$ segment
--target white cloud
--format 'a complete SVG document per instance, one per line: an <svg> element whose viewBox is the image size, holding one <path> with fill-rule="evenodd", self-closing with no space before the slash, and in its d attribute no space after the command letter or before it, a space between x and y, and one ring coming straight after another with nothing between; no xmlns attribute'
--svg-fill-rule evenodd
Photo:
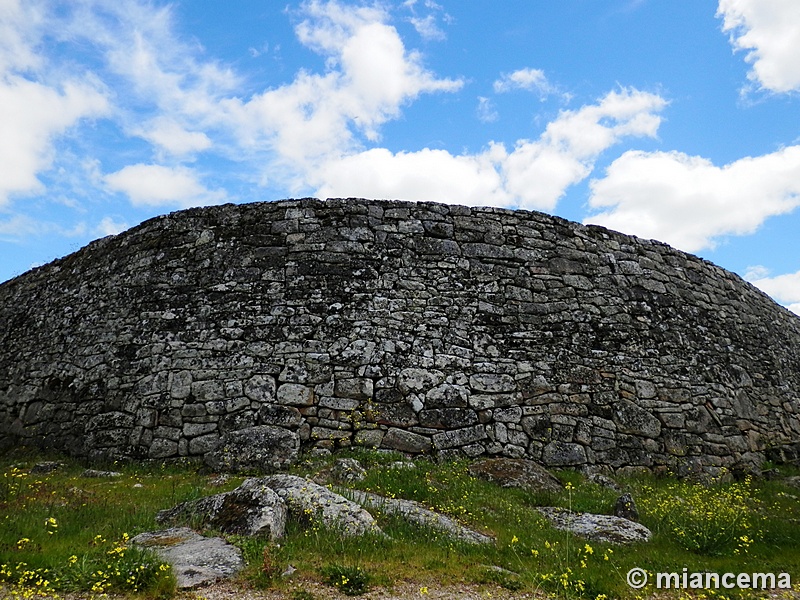
<svg viewBox="0 0 800 600"><path fill-rule="evenodd" d="M321 184L316 193L319 197L345 197L354 196L414 200L431 200L469 205L510 205L511 199L502 187L502 179L496 168L496 161L506 153L501 148L496 147L478 155L453 156L448 151L425 149L415 152L403 152L395 154L386 149L374 149L330 161L317 173Z"/></svg>
<svg viewBox="0 0 800 600"><path fill-rule="evenodd" d="M661 121L657 114L667 103L659 96L635 90L623 90L609 93L597 103L585 106L576 111L562 111L537 141L520 140L510 153L502 144L492 143L487 150L478 154L454 156L445 151L425 149L415 152L392 153L384 149L375 149L332 158L306 176L313 185L316 177L317 194L323 197L361 195L388 198L415 199L436 199L447 202L477 205L518 206L525 209L553 210L568 187L586 178L600 154L625 136L654 136Z"/></svg>
<svg viewBox="0 0 800 600"><path fill-rule="evenodd" d="M436 18L432 13L424 17L413 17L409 18L409 22L413 25L417 32L425 39L439 41L443 40L447 37L444 32L439 26Z"/></svg>
<svg viewBox="0 0 800 600"><path fill-rule="evenodd" d="M41 225L29 217L24 215L16 214L5 220L0 220L0 239L7 240L17 240L24 237L37 234L41 231Z"/></svg>
<svg viewBox="0 0 800 600"><path fill-rule="evenodd" d="M95 233L103 237L118 234L126 230L130 227L126 222L118 222L110 217L104 217L101 221L95 228Z"/></svg>
<svg viewBox="0 0 800 600"><path fill-rule="evenodd" d="M253 149L266 148L276 153L276 171L288 166L301 172L312 170L322 161L351 152L361 146L355 132L361 132L368 140L375 141L379 138L378 127L398 116L402 107L423 93L456 91L464 84L459 80L439 79L423 67L421 54L407 51L396 29L387 23L388 16L381 8L345 6L336 1L324 2L313 1L304 6L305 19L296 26L297 39L326 57L327 72L323 75L300 71L291 83L256 95L246 102L233 98L222 103L225 112L236 125L242 144Z"/></svg>
<svg viewBox="0 0 800 600"><path fill-rule="evenodd" d="M766 267L762 265L754 265L747 268L743 278L748 281L753 281L759 279L766 278L770 274L770 270Z"/></svg>
<svg viewBox="0 0 800 600"><path fill-rule="evenodd" d="M0 0L0 74L13 70L26 71L35 69L41 66L41 57L33 50L40 33L39 29L42 17L37 4L28 0Z"/></svg>
<svg viewBox="0 0 800 600"><path fill-rule="evenodd" d="M723 31L730 33L732 46L737 50L747 50L745 60L753 66L748 77L765 89L780 93L800 90L800 61L798 61L798 48L800 48L800 3L796 0L720 0L717 14L723 18Z"/></svg>
<svg viewBox="0 0 800 600"><path fill-rule="evenodd" d="M99 84L92 77L47 77L42 73L46 62L36 49L42 37L44 10L37 1L0 0L0 206L6 204L12 194L29 194L44 189L37 176L53 164L55 139L64 134L83 119L100 116L107 112L108 104Z"/></svg>
<svg viewBox="0 0 800 600"><path fill-rule="evenodd" d="M590 208L601 211L585 221L647 238L656 238L690 252L713 248L719 236L752 234L769 217L790 212L800 204L800 146L792 146L770 154L754 158L747 157L719 168L706 159L677 152L626 152L609 166L605 177L591 182Z"/></svg>
<svg viewBox="0 0 800 600"><path fill-rule="evenodd" d="M515 71L509 74L503 74L499 79L494 82L493 86L495 93L504 93L519 89L538 92L543 98L557 91L556 88L547 79L543 71L539 69L524 68Z"/></svg>
<svg viewBox="0 0 800 600"><path fill-rule="evenodd" d="M220 203L225 199L225 193L219 190L213 191L207 189L198 179L194 172L184 167L168 167L152 164L137 164L127 166L119 171L106 175L103 179L110 190L126 194L134 205L160 206L165 205L174 205L186 207Z"/></svg>
<svg viewBox="0 0 800 600"><path fill-rule="evenodd" d="M556 120L549 124L540 139L534 142L521 140L503 163L507 190L519 200L520 207L552 211L568 187L588 177L598 156L624 137L655 137L661 120L658 114L668 103L660 96L633 89L626 89L609 93L596 104L587 105L576 111L562 111Z"/></svg>
<svg viewBox="0 0 800 600"><path fill-rule="evenodd" d="M486 123L495 122L500 117L491 99L486 97L481 97L478 98L477 116L480 121Z"/></svg>
<svg viewBox="0 0 800 600"><path fill-rule="evenodd" d="M6 203L12 194L24 194L41 191L42 185L36 176L52 164L54 153L53 140L83 119L103 115L107 110L107 103L103 94L90 85L71 81L64 82L60 90L17 75L8 74L0 75L0 164L2 171L0 177L0 206Z"/></svg>
<svg viewBox="0 0 800 600"><path fill-rule="evenodd" d="M800 271L793 273L780 275L773 277L768 277L768 271L760 266L750 268L745 276L745 279L772 297L778 302L786 305L788 309L800 315Z"/></svg>
<svg viewBox="0 0 800 600"><path fill-rule="evenodd" d="M142 137L173 155L184 155L209 149L213 145L210 139L204 132L189 131L178 123L165 115L154 119L139 133Z"/></svg>
<svg viewBox="0 0 800 600"><path fill-rule="evenodd" d="M173 9L171 5L156 7L148 2L109 2L102 0L87 0L76 6L63 22L61 35L67 40L84 40L99 49L112 73L121 77L130 87L129 91L158 109L161 114L180 114L185 119L207 119L216 113L218 100L237 89L240 81L231 69L213 60L200 61L195 57L203 51L197 43L189 44L181 41L175 32ZM143 108L139 102L138 111Z"/></svg>

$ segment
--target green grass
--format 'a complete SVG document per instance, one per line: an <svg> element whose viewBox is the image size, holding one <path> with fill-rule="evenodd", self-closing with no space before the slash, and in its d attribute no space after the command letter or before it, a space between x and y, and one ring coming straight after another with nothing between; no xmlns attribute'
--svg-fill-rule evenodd
<svg viewBox="0 0 800 600"><path fill-rule="evenodd" d="M384 495L416 500L496 538L496 543L478 547L456 542L438 533L408 523L393 515L375 514L387 537L344 538L315 524L290 522L285 537L277 543L239 537L229 538L242 548L248 566L240 577L248 586L281 588L291 597L311 597L302 590L302 581L327 582L347 595L411 580L423 589L458 583L489 583L522 593L539 591L558 598L630 598L651 596L652 587L635 594L625 583L625 574L634 566L650 571L787 572L800 582L800 492L775 481L758 480L709 485L646 476L622 482L637 501L642 522L654 531L653 539L645 545L613 546L593 543L550 528L534 507L546 505L610 514L617 494L591 483L577 473L568 471L555 473L568 487L560 494L534 494L516 489L503 489L469 475L466 462L438 463L418 460L413 468L390 468L399 455L358 450L348 453L367 467L368 477L352 486ZM38 477L27 470L44 457L17 453L0 458L0 580L19 590L43 589L37 581L48 581L46 589L120 592L162 598L172 593L173 579L153 556L127 547L124 537L160 527L153 519L157 511L185 500L232 489L243 480L234 476L223 488L209 486L209 477L198 474L192 466L114 465L124 475L117 479L81 479L82 466L63 457L64 468ZM300 462L294 473L313 474L333 459ZM289 578L280 576L291 564L297 571Z"/></svg>

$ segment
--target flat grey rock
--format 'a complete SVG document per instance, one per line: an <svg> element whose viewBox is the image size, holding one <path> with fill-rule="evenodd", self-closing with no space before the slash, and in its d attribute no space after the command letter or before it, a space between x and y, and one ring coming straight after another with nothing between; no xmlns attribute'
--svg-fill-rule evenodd
<svg viewBox="0 0 800 600"><path fill-rule="evenodd" d="M109 471L92 469L86 469L81 473L81 477L90 478L112 478L121 477L122 473L113 471Z"/></svg>
<svg viewBox="0 0 800 600"><path fill-rule="evenodd" d="M493 538L462 525L449 517L428 509L416 501L389 498L374 494L357 490L349 490L348 494L357 502L363 506L399 516L412 523L438 531L456 540L471 544L486 544L494 542Z"/></svg>
<svg viewBox="0 0 800 600"><path fill-rule="evenodd" d="M52 472L62 467L64 463L53 461L45 461L35 464L30 470L31 474L44 474Z"/></svg>
<svg viewBox="0 0 800 600"><path fill-rule="evenodd" d="M575 513L563 508L547 507L541 507L536 509L557 529L569 531L581 537L598 542L617 544L628 544L649 541L652 535L651 531L643 525L620 517L587 513Z"/></svg>
<svg viewBox="0 0 800 600"><path fill-rule="evenodd" d="M208 538L201 536L190 529L182 527L140 534L131 539L131 543L137 546L153 550L161 559L172 565L179 589L191 589L210 584L218 580L228 578L239 572L245 565L239 549L218 537Z"/></svg>

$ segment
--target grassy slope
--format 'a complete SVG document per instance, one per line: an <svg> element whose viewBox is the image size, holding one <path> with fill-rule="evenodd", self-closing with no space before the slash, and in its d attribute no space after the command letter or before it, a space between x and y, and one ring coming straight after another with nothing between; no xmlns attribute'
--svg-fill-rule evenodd
<svg viewBox="0 0 800 600"><path fill-rule="evenodd" d="M561 597L634 597L624 578L634 565L652 571L787 572L800 582L800 504L794 490L777 481L741 482L710 487L663 479L644 478L625 482L639 505L643 523L655 531L654 540L642 546L614 547L591 543L550 528L533 508L539 505L565 506L580 511L610 513L617 494L588 482L575 472L557 473L568 486L562 494L536 494L498 487L468 475L465 462L442 464L420 461L411 469L390 469L396 455L353 451L368 469L368 477L354 486L382 494L416 500L496 537L497 544L479 547L467 546L385 515L376 515L390 539L349 540L309 524L292 523L280 544L266 545L263 540L236 538L250 564L242 578L254 586L290 586L280 575L290 564L297 568L291 586L296 592L298 581L328 579L344 591L355 591L360 577L379 585L415 580L422 587L443 583L493 581L511 589L544 590ZM114 465L124 476L113 479L82 479L83 466L59 457L65 466L50 474L32 475L28 469L44 457L17 452L0 457L0 566L0 580L16 581L26 572L26 589L37 589L37 579L50 581L46 588L129 591L136 589L148 596L170 595L172 581L154 557L123 549L125 536L158 528L153 515L178 502L232 489L243 479L235 476L222 487L210 486L211 478L187 466ZM312 474L325 464L307 461L295 468L298 474Z"/></svg>

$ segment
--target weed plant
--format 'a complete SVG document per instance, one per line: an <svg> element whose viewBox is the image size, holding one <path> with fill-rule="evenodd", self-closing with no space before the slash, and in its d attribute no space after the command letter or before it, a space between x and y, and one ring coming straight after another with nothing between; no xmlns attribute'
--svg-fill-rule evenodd
<svg viewBox="0 0 800 600"><path fill-rule="evenodd" d="M240 577L251 587L280 587L288 597L306 600L314 596L303 589L303 581L326 582L348 596L404 580L418 583L421 597L440 585L484 583L506 588L520 595L542 593L549 597L598 599L650 597L657 591L649 587L634 592L624 580L632 566L655 572L787 572L800 581L800 493L778 481L749 480L709 485L649 477L621 481L637 502L643 523L655 532L650 543L619 547L591 542L551 528L535 507L543 505L610 514L617 494L589 482L573 471L555 473L566 486L561 493L537 494L517 489L505 489L470 476L467 462L393 464L403 456L359 450L349 453L368 468L366 479L348 486L392 497L414 500L496 538L493 544L470 546L387 513L375 515L386 536L344 537L313 522L289 521L285 536L276 542L229 535L229 539L241 548L248 565ZM157 511L182 501L233 489L243 478L232 478L225 487L210 487L208 479L187 466L117 466L123 477L104 480L80 478L81 466L65 459L63 468L46 475L32 475L29 468L43 457L12 455L0 459L0 595L21 597L75 590L97 596L111 592L161 598L172 594L174 581L169 570L151 555L128 545L129 536L159 527L154 518ZM302 475L315 473L330 463L330 458L301 463L293 472ZM716 597L733 597L727 590L720 590Z"/></svg>
<svg viewBox="0 0 800 600"><path fill-rule="evenodd" d="M146 466L111 465L123 475L115 478L88 478L80 476L85 467L59 457L64 466L50 473L36 474L29 468L46 457L16 451L0 457L0 585L13 597L51 596L59 592L79 591L99 595L107 593L133 593L153 598L172 596L175 580L170 567L148 551L131 546L128 540L138 533L159 528L154 518L158 510L184 500L199 497L207 486L204 478L191 470L177 466L155 465Z"/></svg>

